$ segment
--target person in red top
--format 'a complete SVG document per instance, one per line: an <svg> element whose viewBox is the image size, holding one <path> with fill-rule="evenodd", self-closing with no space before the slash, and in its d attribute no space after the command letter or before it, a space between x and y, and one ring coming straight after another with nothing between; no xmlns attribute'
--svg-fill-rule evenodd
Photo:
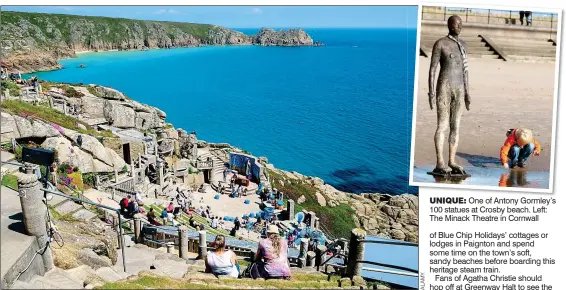
<svg viewBox="0 0 566 290"><path fill-rule="evenodd" d="M507 138L500 151L500 159L502 164L505 168L524 167L527 160L530 155L538 156L541 151L541 145L533 137L532 131L528 129L520 128L518 129L509 129L507 132Z"/></svg>

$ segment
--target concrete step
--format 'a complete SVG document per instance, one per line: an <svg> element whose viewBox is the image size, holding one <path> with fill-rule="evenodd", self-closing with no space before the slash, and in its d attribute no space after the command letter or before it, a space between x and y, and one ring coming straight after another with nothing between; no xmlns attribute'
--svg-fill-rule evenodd
<svg viewBox="0 0 566 290"><path fill-rule="evenodd" d="M104 267L100 268L95 271L95 275L99 276L101 279L107 282L115 282L123 278L123 277L111 268L109 267Z"/></svg>
<svg viewBox="0 0 566 290"><path fill-rule="evenodd" d="M20 281L22 280L18 280L9 288L12 289L32 289L34 288L33 285L26 282Z"/></svg>
<svg viewBox="0 0 566 290"><path fill-rule="evenodd" d="M15 155L12 153L5 151L1 150L3 151L0 151L0 160L3 161L10 161L15 159Z"/></svg>
<svg viewBox="0 0 566 290"><path fill-rule="evenodd" d="M81 265L81 266L74 268L66 270L65 271L67 274L79 281L85 281L87 277L91 275L95 275L95 270L90 267L86 265Z"/></svg>
<svg viewBox="0 0 566 290"><path fill-rule="evenodd" d="M188 270L189 266L185 261L176 261L168 259L162 260L155 260L153 263L154 268L160 271L169 277L176 279L181 279L185 274Z"/></svg>
<svg viewBox="0 0 566 290"><path fill-rule="evenodd" d="M97 217L97 214L93 212L83 208L74 213L72 216L77 219L84 221L88 221L92 219L93 218Z"/></svg>
<svg viewBox="0 0 566 290"><path fill-rule="evenodd" d="M521 56L540 57L550 57L555 58L556 52L552 53L553 52L534 52L530 53L526 52L519 52L511 51L506 53L509 55Z"/></svg>
<svg viewBox="0 0 566 290"><path fill-rule="evenodd" d="M55 208L56 211L62 215L72 213L82 208L82 206L78 204L71 200L67 200L56 207Z"/></svg>
<svg viewBox="0 0 566 290"><path fill-rule="evenodd" d="M527 52L532 51L556 51L556 47L552 46L534 46L528 47L524 46L520 46L509 44L499 45L502 49L510 50L525 51Z"/></svg>
<svg viewBox="0 0 566 290"><path fill-rule="evenodd" d="M511 61L521 62L532 63L551 63L556 62L556 58L554 57L531 56L526 56L510 55L508 56Z"/></svg>
<svg viewBox="0 0 566 290"><path fill-rule="evenodd" d="M60 289L80 289L84 288L83 282L73 277L63 270L58 268L54 268L43 276L43 277L38 280L48 285L52 285Z"/></svg>

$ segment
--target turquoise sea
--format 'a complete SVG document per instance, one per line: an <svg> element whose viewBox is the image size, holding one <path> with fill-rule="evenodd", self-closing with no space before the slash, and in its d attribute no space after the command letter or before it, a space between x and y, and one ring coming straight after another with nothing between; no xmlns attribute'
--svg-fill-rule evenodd
<svg viewBox="0 0 566 290"><path fill-rule="evenodd" d="M184 48L165 50L89 53L74 59L60 60L65 69L35 74L41 79L74 83L94 83L115 88L136 100L165 110L169 122L188 131L197 131L197 138L212 142L227 142L260 156L265 156L277 167L319 177L339 189L350 192L417 193L417 189L408 187L416 30L412 29L305 29L315 40L325 43L325 47L265 47L247 46ZM248 34L256 33L257 29L239 29ZM87 69L75 68L80 64L87 64Z"/></svg>

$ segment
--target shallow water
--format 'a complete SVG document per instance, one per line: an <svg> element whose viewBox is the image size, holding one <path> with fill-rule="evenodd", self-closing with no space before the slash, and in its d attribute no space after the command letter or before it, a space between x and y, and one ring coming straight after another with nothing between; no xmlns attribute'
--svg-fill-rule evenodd
<svg viewBox="0 0 566 290"><path fill-rule="evenodd" d="M413 175L413 182L437 183L454 184L482 186L505 187L535 188L538 189L548 189L550 176L548 171L530 171L522 169L520 170L511 170L493 167L483 167L465 166L465 171L472 176L465 179L448 179L436 178L426 173L434 169L434 164L427 167L421 166L414 168Z"/></svg>

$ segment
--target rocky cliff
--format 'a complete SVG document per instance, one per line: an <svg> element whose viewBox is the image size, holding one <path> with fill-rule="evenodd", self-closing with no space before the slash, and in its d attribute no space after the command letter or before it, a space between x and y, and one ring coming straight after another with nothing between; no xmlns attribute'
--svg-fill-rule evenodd
<svg viewBox="0 0 566 290"><path fill-rule="evenodd" d="M124 50L138 50L142 49L187 47L203 45L236 45L307 46L318 45L305 31L300 29L284 31L275 31L271 29L263 29L255 36L249 36L237 31L214 25L172 22L145 21L115 18L16 12L1 12L1 26L2 66L10 71L16 71L27 72L56 69L60 67L56 60L61 58L74 57L76 52L85 51Z"/></svg>

